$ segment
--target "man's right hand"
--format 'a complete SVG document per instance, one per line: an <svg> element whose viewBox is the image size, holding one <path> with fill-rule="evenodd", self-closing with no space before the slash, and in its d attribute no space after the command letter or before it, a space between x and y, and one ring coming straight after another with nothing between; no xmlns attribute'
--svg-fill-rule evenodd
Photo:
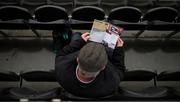
<svg viewBox="0 0 180 102"><path fill-rule="evenodd" d="M88 32L86 32L81 35L82 39L86 42L88 41L90 37L90 33Z"/></svg>
<svg viewBox="0 0 180 102"><path fill-rule="evenodd" d="M118 38L116 46L119 47L123 47L124 43L124 41L120 38Z"/></svg>

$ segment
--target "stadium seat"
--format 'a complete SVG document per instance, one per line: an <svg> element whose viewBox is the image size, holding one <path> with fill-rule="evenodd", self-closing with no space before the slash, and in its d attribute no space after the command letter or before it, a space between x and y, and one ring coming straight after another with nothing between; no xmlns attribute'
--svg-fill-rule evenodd
<svg viewBox="0 0 180 102"><path fill-rule="evenodd" d="M34 13L35 15L35 19L40 22L50 22L59 20L63 19L64 20L68 20L68 16L67 11L63 8L58 6L48 5L45 5L41 6L37 8L36 8Z"/></svg>
<svg viewBox="0 0 180 102"><path fill-rule="evenodd" d="M125 72L124 78L123 81L149 81L153 79L154 77L155 79L156 73L155 72L146 70L133 70L131 71L132 70Z"/></svg>
<svg viewBox="0 0 180 102"><path fill-rule="evenodd" d="M20 81L20 78L16 73L12 72L8 72L10 71L6 72L0 72L0 81L13 81L11 82L16 81L14 82L19 81Z"/></svg>
<svg viewBox="0 0 180 102"><path fill-rule="evenodd" d="M80 6L82 7L78 7L74 9L73 10L71 16L72 16L70 20L71 27L74 29L91 29L93 21L94 21L94 19L100 20L104 20L105 14L104 10L98 7L92 6Z"/></svg>
<svg viewBox="0 0 180 102"><path fill-rule="evenodd" d="M20 4L20 0L0 0L0 5L16 5Z"/></svg>
<svg viewBox="0 0 180 102"><path fill-rule="evenodd" d="M74 5L74 0L47 0L47 4L52 5L58 5L62 6L69 5Z"/></svg>
<svg viewBox="0 0 180 102"><path fill-rule="evenodd" d="M12 96L14 100L17 100L23 98L31 100L41 101L40 100L46 101L44 100L50 100L54 98L59 98L62 89L58 87L59 88L53 88L53 89L41 92L28 88L22 87L24 88L17 88L11 89L9 93L10 93L11 97Z"/></svg>
<svg viewBox="0 0 180 102"><path fill-rule="evenodd" d="M130 100L135 99L157 99L161 98L162 99L167 97L168 95L168 90L166 88L162 88L161 86L161 88L153 87L148 87L144 89L143 89L140 91L132 91L128 89L124 88L120 88L119 91L121 95L122 93L122 98L125 98Z"/></svg>
<svg viewBox="0 0 180 102"><path fill-rule="evenodd" d="M115 95L111 95L103 97L95 98L90 98L84 97L76 96L64 90L62 90L61 95L60 94L61 99L67 101L67 100L80 101L96 101L100 100L98 101L102 100L100 101L105 100L111 100L112 101Z"/></svg>
<svg viewBox="0 0 180 102"><path fill-rule="evenodd" d="M165 72L161 72L157 77L157 81L159 82L160 81L180 81L180 71L173 71L169 72L171 71L167 72L169 71L163 71ZM176 97L180 97L180 88L170 87L171 90L173 95L178 96ZM168 87L170 86L165 86Z"/></svg>
<svg viewBox="0 0 180 102"><path fill-rule="evenodd" d="M158 8L154 8L147 11L143 17L142 21L143 20L144 21L148 21L150 26L146 29L150 30L152 29L159 30L174 30L174 26L175 18L177 17L178 13L179 12L175 9L170 7L156 7Z"/></svg>
<svg viewBox="0 0 180 102"><path fill-rule="evenodd" d="M5 71L1 71L0 74L0 82L16 82L20 83L20 76L13 72ZM12 88L13 89L17 87L4 87L6 88L1 88L0 91L0 101L4 101L7 100L5 101L11 100L12 100L12 99L9 94L9 92ZM20 85L16 86L19 87L19 86Z"/></svg>
<svg viewBox="0 0 180 102"><path fill-rule="evenodd" d="M31 15L28 11L27 9L21 7L15 6L2 6L4 7L0 7L0 19L3 21L5 21L17 19L21 19L26 20L33 19Z"/></svg>
<svg viewBox="0 0 180 102"><path fill-rule="evenodd" d="M37 6L47 4L47 0L21 0L21 5L26 5L33 6Z"/></svg>
<svg viewBox="0 0 180 102"><path fill-rule="evenodd" d="M174 22L176 17L177 17L178 13L179 12L175 9L170 7L157 7L152 9L151 9L147 11L143 17L143 20L151 21L158 20L166 22Z"/></svg>
<svg viewBox="0 0 180 102"><path fill-rule="evenodd" d="M74 0L74 4L75 8L76 6L89 5L97 5L95 6L100 5L101 0Z"/></svg>
<svg viewBox="0 0 180 102"><path fill-rule="evenodd" d="M4 6L0 7L0 28L3 29L29 29L28 21L31 19L33 19L33 18L27 9L21 7L15 6Z"/></svg>
<svg viewBox="0 0 180 102"><path fill-rule="evenodd" d="M157 0L155 3L156 6L167 7L167 6L170 7L174 7L178 6L177 3L178 0Z"/></svg>
<svg viewBox="0 0 180 102"><path fill-rule="evenodd" d="M126 5L126 1L128 0L101 0L101 5L104 6L125 6Z"/></svg>
<svg viewBox="0 0 180 102"><path fill-rule="evenodd" d="M121 97L128 98L162 98L167 96L168 94L168 92L166 88L160 88L153 86L152 87L148 87L144 89L143 89L140 91L133 91L123 87L119 88L119 93L123 96ZM125 81L149 81L153 79L154 79L154 83L155 81L155 79L156 73L152 71L148 70L130 70L126 72L125 71L124 80Z"/></svg>
<svg viewBox="0 0 180 102"><path fill-rule="evenodd" d="M180 71L170 72L168 72L164 71L166 72L161 72L157 77L157 81L180 81Z"/></svg>
<svg viewBox="0 0 180 102"><path fill-rule="evenodd" d="M132 6L138 7L142 7L153 6L153 1L151 0L127 0L127 5Z"/></svg>
<svg viewBox="0 0 180 102"><path fill-rule="evenodd" d="M41 91L37 91L31 88L27 88L23 86L23 80L26 80L28 82L56 82L55 74L54 71L46 71L42 70L39 70L35 71L25 71L20 72L20 75L22 82L21 88L17 88L11 89L9 93L10 93L11 97L13 97L13 99L28 98L26 99L35 100L49 100L53 98L58 98L58 96L59 96L61 92L61 88L60 87L51 89L50 90L39 92Z"/></svg>
<svg viewBox="0 0 180 102"><path fill-rule="evenodd" d="M46 71L38 70L40 71L36 70L38 71L33 71L21 72L20 74L21 78L27 81L40 82L55 82L56 80L54 71Z"/></svg>
<svg viewBox="0 0 180 102"><path fill-rule="evenodd" d="M138 8L127 6L123 7L118 7L111 10L108 17L108 21L113 24L120 26L127 30L134 30L132 29L138 30L145 29L146 25L146 23L139 23L141 19L142 13Z"/></svg>
<svg viewBox="0 0 180 102"><path fill-rule="evenodd" d="M108 20L111 20L109 21L113 20L117 20L126 22L130 22L135 23L139 22L142 15L141 11L137 8L133 7L126 6L124 7L118 7L111 10L109 15Z"/></svg>
<svg viewBox="0 0 180 102"><path fill-rule="evenodd" d="M52 30L54 29L58 29L62 27L65 27L63 26L67 23L68 19L68 16L67 11L63 8L58 6L50 5L42 5L44 6L39 6L41 7L36 8L34 12L36 21L34 20L31 21L30 24L32 27L32 28L37 29L44 29L47 30L45 29L49 30L48 29Z"/></svg>

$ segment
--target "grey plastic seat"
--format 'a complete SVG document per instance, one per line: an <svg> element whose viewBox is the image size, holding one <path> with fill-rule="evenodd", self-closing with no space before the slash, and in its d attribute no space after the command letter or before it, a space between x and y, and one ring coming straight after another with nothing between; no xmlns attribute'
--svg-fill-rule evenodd
<svg viewBox="0 0 180 102"><path fill-rule="evenodd" d="M175 9L170 7L157 7L152 9L151 9L147 11L143 17L143 20L152 21L157 20L167 22L174 22L176 17L177 17L178 13L179 12Z"/></svg>
<svg viewBox="0 0 180 102"><path fill-rule="evenodd" d="M3 83L11 82L15 82L20 83L20 76L15 73L16 72L4 71L0 71L0 82L5 82ZM19 85L16 87L8 87L8 83L7 86L5 88L1 88L0 91L0 101L10 101L11 100L12 102L13 99L9 94L10 89L11 90L19 87Z"/></svg>
<svg viewBox="0 0 180 102"><path fill-rule="evenodd" d="M57 5L64 6L69 5L73 6L74 4L74 0L47 0L47 4L52 5Z"/></svg>
<svg viewBox="0 0 180 102"><path fill-rule="evenodd" d="M144 7L153 6L153 0L127 0L127 5L131 6L140 7Z"/></svg>
<svg viewBox="0 0 180 102"><path fill-rule="evenodd" d="M164 7L177 7L178 6L178 2L177 4L178 0L159 0L155 2L156 7L157 6Z"/></svg>
<svg viewBox="0 0 180 102"><path fill-rule="evenodd" d="M35 9L34 13L35 15L35 19L40 22L50 22L60 20L68 20L68 15L66 9L65 9L62 7L51 5L44 5L42 6L41 6Z"/></svg>
<svg viewBox="0 0 180 102"><path fill-rule="evenodd" d="M134 7L126 6L124 7L119 7L115 8L110 11L108 19L109 21L113 20L117 20L126 22L130 22L135 23L139 22L142 15L142 13L140 9Z"/></svg>
<svg viewBox="0 0 180 102"><path fill-rule="evenodd" d="M25 98L30 100L41 101L50 101L52 99L59 98L60 94L61 94L61 90L62 90L60 87L51 89L46 91L40 91L42 92L33 89L22 87L24 88L17 88L11 89L9 93L10 93L10 94L13 98L14 100L18 100L22 98Z"/></svg>
<svg viewBox="0 0 180 102"><path fill-rule="evenodd" d="M101 0L100 4L101 2L101 6L126 6L127 0Z"/></svg>
<svg viewBox="0 0 180 102"><path fill-rule="evenodd" d="M56 82L55 74L54 71L37 70L34 70L30 71L21 71L20 74L21 79L22 83L21 88L17 88L11 89L9 93L10 93L10 94L13 98L14 99L26 98L32 100L51 100L53 98L58 98L58 96L59 96L61 92L61 88L59 87L44 91L38 91L31 88L23 87L23 85L24 81L22 80L26 80L28 82Z"/></svg>
<svg viewBox="0 0 180 102"><path fill-rule="evenodd" d="M3 6L1 7L0 8L0 28L7 29L28 29L29 27L28 23L30 19L34 19L33 18L28 10L25 8L17 6Z"/></svg>
<svg viewBox="0 0 180 102"><path fill-rule="evenodd" d="M157 81L180 81L180 71L175 71L169 72L171 71L167 72L169 71L163 71L165 72L161 72L157 77Z"/></svg>
<svg viewBox="0 0 180 102"><path fill-rule="evenodd" d="M42 5L44 6L40 6L35 9L34 13L36 21L34 20L30 22L30 23L32 27L32 28L39 29L46 29L44 30L48 29L46 30L50 29L52 30L53 29L59 29L60 27L64 27L65 25L68 21L68 15L66 9L62 7L53 5Z"/></svg>
<svg viewBox="0 0 180 102"><path fill-rule="evenodd" d="M91 6L96 5L96 6L100 5L101 0L74 0L74 4L75 8L77 6L87 5L85 6L89 5L93 5Z"/></svg>
<svg viewBox="0 0 180 102"><path fill-rule="evenodd" d="M161 72L157 77L157 80L158 82L163 81L180 81L180 71L165 71ZM171 91L172 93L172 97L174 94L174 97L179 98L180 96L180 88L171 87L170 86L166 86L166 87L170 87Z"/></svg>
<svg viewBox="0 0 180 102"><path fill-rule="evenodd" d="M97 98L90 98L78 96L76 96L64 90L62 90L62 92L60 96L62 100L68 101L66 100L80 101L96 101L109 100L113 100L114 96L113 98L114 95L111 95Z"/></svg>
<svg viewBox="0 0 180 102"><path fill-rule="evenodd" d="M16 72L5 71L1 71L0 74L0 81L12 81L17 82L15 81L20 81L20 76L15 73Z"/></svg>
<svg viewBox="0 0 180 102"><path fill-rule="evenodd" d="M149 81L155 78L156 74L155 72L147 70L132 70L125 72L123 81Z"/></svg>
<svg viewBox="0 0 180 102"><path fill-rule="evenodd" d="M132 29L138 30L145 29L146 27L146 22L144 22L140 23L141 18L142 14L141 10L135 7L125 6L123 7L118 7L111 10L108 17L108 21L113 24L120 26L127 30L134 30Z"/></svg>
<svg viewBox="0 0 180 102"><path fill-rule="evenodd" d="M71 23L72 28L77 29L91 29L94 19L100 20L104 20L105 14L104 10L101 8L93 6L80 6L82 7L78 7L74 9L73 10L71 14L70 25Z"/></svg>
<svg viewBox="0 0 180 102"><path fill-rule="evenodd" d="M21 5L24 5L35 6L43 5L47 4L47 0L21 0Z"/></svg>
<svg viewBox="0 0 180 102"><path fill-rule="evenodd" d="M175 26L174 28L175 17L176 18L178 14L178 11L176 9L169 7L156 7L158 8L154 8L147 11L143 17L142 21L143 20L144 21L148 21L149 23L149 27L146 29L150 30L152 29L159 30L174 30Z"/></svg>
<svg viewBox="0 0 180 102"><path fill-rule="evenodd" d="M35 70L31 71L25 71L20 73L21 78L27 81L38 82L55 82L56 81L55 72L53 71L48 71L38 70Z"/></svg>
<svg viewBox="0 0 180 102"><path fill-rule="evenodd" d="M166 98L169 94L168 95L168 90L169 89L165 88L160 87L162 88L152 87L148 87L144 89L143 89L140 91L132 91L128 89L124 88L120 88L119 92L121 93L123 98L130 99L157 99L162 98L160 99Z"/></svg>
<svg viewBox="0 0 180 102"><path fill-rule="evenodd" d="M130 90L126 88L122 87L119 88L119 93L120 93L122 97L127 98L133 99L136 98L142 99L145 98L149 99L150 98L154 99L155 98L163 98L167 97L168 93L168 89L164 88L160 88L153 86L140 90L142 91L136 91ZM124 77L124 81L149 81L153 79L155 82L156 73L152 71L148 70L130 70L126 72L125 71Z"/></svg>
<svg viewBox="0 0 180 102"><path fill-rule="evenodd" d="M0 0L0 5L16 5L20 4L20 1L22 0Z"/></svg>
<svg viewBox="0 0 180 102"><path fill-rule="evenodd" d="M0 19L3 21L13 20L18 19L26 20L33 19L31 15L27 9L25 8L24 8L17 6L3 6L1 7L0 8Z"/></svg>

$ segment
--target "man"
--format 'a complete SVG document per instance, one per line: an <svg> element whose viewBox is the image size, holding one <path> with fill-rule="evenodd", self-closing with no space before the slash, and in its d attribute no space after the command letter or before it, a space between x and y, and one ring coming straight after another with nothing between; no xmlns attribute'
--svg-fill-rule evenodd
<svg viewBox="0 0 180 102"><path fill-rule="evenodd" d="M57 79L60 84L65 90L74 95L84 97L90 98L94 98L103 97L111 95L117 91L118 87L119 84L122 79L124 71L125 71L124 58L123 43L122 39L118 39L116 47L113 52L112 56L108 56L109 55L107 51L103 45L98 43L92 42L87 42L90 37L89 33L87 32L81 35L81 39L76 39L78 40L71 41L71 43L58 52L55 61L55 70L57 75ZM110 58L111 57L111 60L109 60Z"/></svg>

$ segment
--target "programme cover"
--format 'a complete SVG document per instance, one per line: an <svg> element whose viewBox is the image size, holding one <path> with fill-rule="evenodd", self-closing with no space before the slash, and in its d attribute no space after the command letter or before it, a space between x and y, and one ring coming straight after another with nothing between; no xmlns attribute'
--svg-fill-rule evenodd
<svg viewBox="0 0 180 102"><path fill-rule="evenodd" d="M99 43L104 43L102 44L106 45L111 48L114 49L116 45L116 43L119 37L123 30L123 28L119 27L118 27L107 22L96 20L94 20L92 28L90 34L90 41L98 42Z"/></svg>

